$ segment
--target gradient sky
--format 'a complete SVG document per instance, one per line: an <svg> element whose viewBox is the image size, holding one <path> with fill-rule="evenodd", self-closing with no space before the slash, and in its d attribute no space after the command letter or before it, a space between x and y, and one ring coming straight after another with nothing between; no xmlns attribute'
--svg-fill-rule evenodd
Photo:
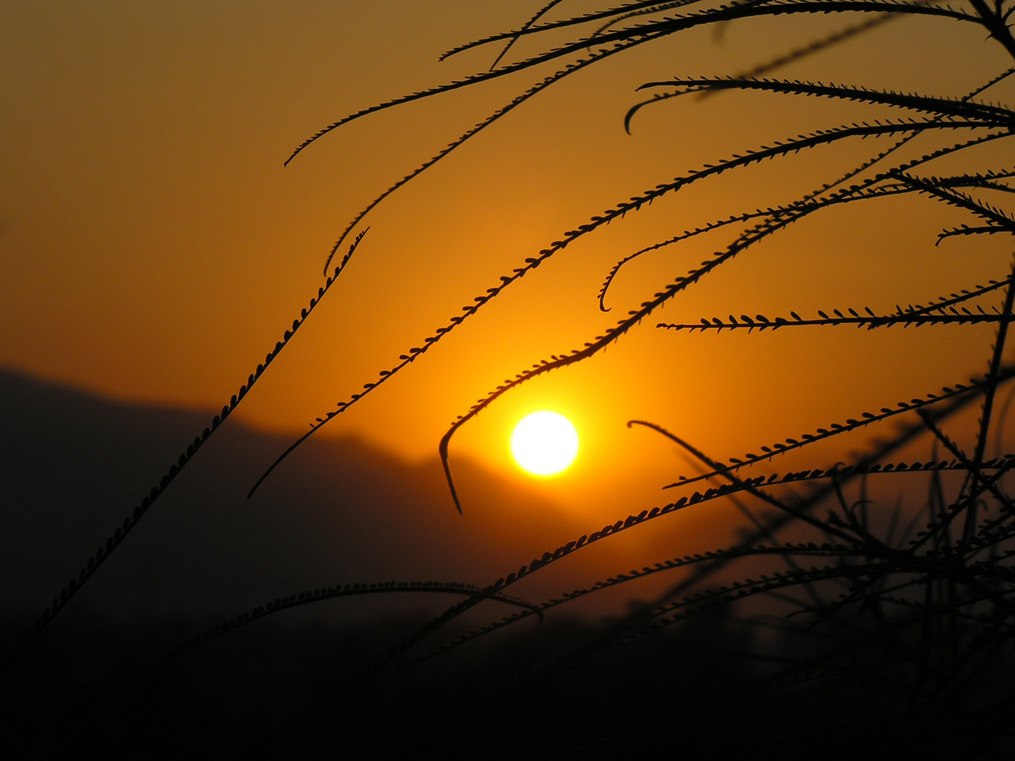
<svg viewBox="0 0 1015 761"><path fill-rule="evenodd" d="M379 193L549 69L370 116L320 140L283 169L290 152L316 130L361 107L484 69L497 53L488 47L439 64L438 55L455 44L522 23L543 3L371 1L367 2L5 2L0 30L0 128L5 150L0 166L0 363L123 398L218 409L245 380L321 285L324 257L349 220ZM811 33L760 22L663 41L575 76L519 108L390 198L369 216L370 232L344 276L236 413L257 426L300 433L521 263L573 227L628 196L728 154L812 129L881 116L869 110L759 96L680 99L642 111L627 136L621 123L640 83L677 74L735 73ZM967 379L984 370L993 331L959 328L910 330L803 329L751 335L678 334L654 329L654 318L598 358L535 381L503 398L460 432L451 449L510 474L507 441L512 423L527 410L550 406L573 417L584 440L580 459L568 475L539 487L572 507L609 518L666 501L658 488L689 468L668 442L625 421L645 418L671 429L719 459ZM610 296L614 314L600 314L595 296L614 262L642 246L730 213L791 199L873 150L869 143L748 170L664 201L574 245L508 290L402 373L327 426L323 435L355 434L413 460L432 455L451 421L502 380L548 356L577 347L723 244L714 237L645 257L620 275ZM851 306L885 312L1007 274L1010 255L1001 243L958 240L934 247L937 230L966 220L932 201L909 199L805 222L729 265L656 315L667 322L746 313L774 316ZM999 64L978 32L944 20L897 24L850 47L797 64L784 75L963 95Z"/></svg>

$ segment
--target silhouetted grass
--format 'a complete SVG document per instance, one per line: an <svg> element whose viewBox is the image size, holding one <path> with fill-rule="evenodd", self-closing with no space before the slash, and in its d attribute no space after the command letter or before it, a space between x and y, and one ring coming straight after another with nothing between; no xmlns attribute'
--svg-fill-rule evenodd
<svg viewBox="0 0 1015 761"><path fill-rule="evenodd" d="M950 387L929 389L915 376L909 400L880 399L846 419L824 420L785 439L780 431L739 457L716 460L652 421L639 421L689 452L706 470L670 484L682 494L660 506L618 506L616 520L469 584L402 582L295 592L226 622L152 664L117 664L123 673L105 672L89 705L58 706L49 722L8 700L4 724L12 753L177 755L342 753L363 756L432 752L446 756L619 758L647 754L813 758L1002 758L1013 751L1010 723L1015 535L1015 502L1004 477L1015 467L1015 453L987 450L1001 423L997 393L1015 372L1005 361L1015 290L1009 271L984 284L950 282L947 294L885 313L826 305L810 319L787 307L788 316L732 314L658 326L671 331L714 332L862 328L872 331L996 324L985 374L970 379L958 369ZM980 98L1015 70L986 71L975 90L946 96L770 77L784 66L854 39L890 20L920 17L980 27L987 39L1015 60L1007 3L876 2L751 0L725 5L696 2L633 2L568 17L551 17L561 4L553 1L517 30L477 40L460 49L501 45L488 71L359 111L326 127L299 146L291 158L344 124L382 110L548 63L559 67L370 202L342 233L324 267L377 204L518 105L579 70L648 42L703 26L737 23L749 18L841 14L844 28L788 50L749 74L650 80L642 88L652 96L628 109L626 127L640 111L688 94L763 92L777 98L823 98L894 110L896 117L836 124L742 151L672 176L600 212L520 262L363 388L325 414L266 471L265 476L306 438L412 362L511 285L577 240L705 179L848 141L871 141L869 156L791 202L748 210L726 209L638 252L619 256L598 297L603 310L613 278L633 259L706 233L728 236L709 258L669 282L581 346L552 356L495 387L457 418L439 444L451 498L460 511L449 448L457 431L503 395L541 375L591 359L714 272L799 221L846 204L910 195L963 212L969 222L941 231L939 239L1015 234L1015 219L1004 206L1015 169L979 169L971 149L1011 138L1015 110ZM680 510L739 498L751 501L752 528L734 543L686 556L650 559L544 601L518 599L512 586L589 547ZM437 590L463 597L431 621L381 621L373 631L323 632L314 654L341 648L343 657L310 656L295 669L246 671L264 649L300 656L304 647L283 631L259 627L259 636L241 640L240 625L339 595ZM24 655L231 412L323 297L362 240L364 229L301 315L229 403L47 607L6 671L21 677ZM566 618L567 606L652 577L666 579L646 602L632 592L626 612L598 624ZM863 428L877 438L852 460L758 473L782 455L815 453L819 443ZM873 518L879 478L930 484L922 513ZM575 39L511 61L514 43L564 31ZM944 426L971 404L980 406L979 420L963 446ZM286 694L286 710L261 711L243 697L263 692ZM902 447L926 440L931 459L900 461ZM508 617L476 620L476 611L495 617L490 601L514 606ZM87 682L71 657L50 667ZM200 651L232 637L239 643L202 660ZM37 700L43 700L52 675L39 675ZM862 482L860 499L847 498L847 485ZM103 638L102 622L77 634Z"/></svg>

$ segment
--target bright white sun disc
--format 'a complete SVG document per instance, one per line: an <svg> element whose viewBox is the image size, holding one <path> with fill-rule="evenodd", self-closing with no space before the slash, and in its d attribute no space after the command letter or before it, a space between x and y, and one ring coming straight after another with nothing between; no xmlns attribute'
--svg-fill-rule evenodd
<svg viewBox="0 0 1015 761"><path fill-rule="evenodd" d="M552 411L538 411L528 415L517 424L512 434L510 444L512 453L519 466L529 473L539 476L548 476L557 474L569 466L577 455L579 443L576 429L566 417Z"/></svg>

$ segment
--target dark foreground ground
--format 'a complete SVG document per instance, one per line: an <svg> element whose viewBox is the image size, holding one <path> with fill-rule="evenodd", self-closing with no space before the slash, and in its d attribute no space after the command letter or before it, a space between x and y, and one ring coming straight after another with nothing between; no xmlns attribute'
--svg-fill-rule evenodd
<svg viewBox="0 0 1015 761"><path fill-rule="evenodd" d="M183 622L148 631L141 627L110 629L104 622L79 620L65 636L49 638L44 657L28 656L4 678L2 758L309 758L313 757L394 758L430 755L439 758L782 758L791 759L1012 758L1014 723L1011 718L1010 658L998 658L966 684L944 684L932 661L945 655L895 649L901 644L841 639L830 648L818 638L759 645L743 627L711 614L623 644L609 635L610 628L564 621L520 622L513 633L465 644L407 670L370 672L370 663L421 622L417 619L368 624L346 631L314 624L284 628L261 621L207 643L155 669L122 654L136 652L138 639L161 644L186 635ZM809 650L826 654L813 661Z"/></svg>

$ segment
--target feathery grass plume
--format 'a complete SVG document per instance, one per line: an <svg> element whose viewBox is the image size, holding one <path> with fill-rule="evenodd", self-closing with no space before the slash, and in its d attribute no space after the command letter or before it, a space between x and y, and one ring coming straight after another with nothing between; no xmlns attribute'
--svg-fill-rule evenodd
<svg viewBox="0 0 1015 761"><path fill-rule="evenodd" d="M256 608L182 644L174 656L276 612L341 596L407 591L452 593L461 600L391 639L385 652L340 675L328 705L349 712L334 721L344 742L362 717L388 705L361 700L367 687L411 678L414 670L513 624L613 590L648 589L646 602L633 591L625 613L584 628L553 652L534 646L519 669L499 674L484 691L426 713L399 747L419 750L418 737L438 737L442 749L458 733L493 726L496 738L529 755L590 748L607 756L618 736L646 751L672 750L673 737L713 750L718 701L698 727L702 705L716 700L704 680L686 685L666 675L659 691L641 693L653 676L680 661L679 633L719 611L757 637L734 655L752 665L723 695L763 696L746 712L782 752L818 758L829 738L868 734L896 754L901 748L964 757L987 750L1003 752L996 716L1007 721L1008 693L984 675L1007 672L1015 627L1015 498L1006 481L1015 468L1015 453L1002 447L999 392L1015 375L1005 358L1015 301L1015 280L1009 270L969 287L952 281L924 304L896 305L896 311L824 308L808 319L788 305L775 317L734 305L714 305L720 315L657 327L705 334L849 325L864 328L995 325L994 342L972 380L928 392L929 381L915 376L905 398L874 399L852 418L830 414L805 432L755 445L740 457L711 458L656 423L635 420L692 453L705 469L667 484L680 496L660 506L617 505L615 518L495 575L475 584L374 584L313 590ZM342 231L324 267L374 207L482 131L573 74L652 42L702 27L717 29L749 19L841 18L844 25L742 73L690 77L647 71L642 91L654 96L627 106L624 127L647 106L662 108L679 95L750 93L773 98L819 98L877 110L870 120L846 120L743 149L687 172L660 166L661 181L589 218L537 252L520 253L519 264L325 415L274 461L250 492L307 438L416 360L511 285L572 244L691 186L765 162L808 159L833 146L859 144L867 153L793 197L746 210L726 209L701 221L680 220L668 236L616 260L597 296L604 312L609 289L635 258L709 234L723 239L701 263L667 281L583 345L530 366L486 393L453 422L437 446L453 502L462 513L448 451L455 432L502 396L537 377L591 359L737 257L758 255L794 223L846 205L903 197L940 204L970 220L942 230L933 244L960 237L1015 235L1015 213L1008 207L1013 169L978 167L975 152L1013 136L1015 110L980 97L1009 78L1015 68L981 72L976 88L955 94L901 91L854 82L826 84L814 79L771 78L773 71L851 42L874 29L915 18L977 27L1010 60L1015 62L1009 3L884 0L752 0L720 4L696 0L623 2L554 19L560 0L549 0L518 28L465 43L446 56L487 45L500 47L488 70L358 111L323 128L299 145L287 162L343 125L382 111L546 65L553 69L371 201ZM550 578L561 562L632 532L653 533L673 512L708 510L739 499L750 523L739 538L711 551L675 552L596 577L534 604L506 592L533 577ZM43 625L70 599L277 356L346 266L362 237L361 232L319 292L237 394L44 616ZM550 684L578 709L538 743L529 739ZM916 478L930 482L929 495L912 517L880 498L878 488L891 481L908 490ZM819 443L863 429L872 437L862 450L837 463L823 460ZM608 696L592 728L579 717L604 697L579 679L610 674L623 697ZM811 683L826 687L827 714L798 721L801 690ZM466 619L465 632L449 629L489 599L518 608L504 618ZM566 33L574 36L513 61L507 57L521 41L557 40ZM948 427L975 403L980 415L971 432ZM297 742L314 734L302 720L276 739ZM779 455L798 456L778 472L760 472ZM912 453L923 442L931 442L931 456ZM320 748L334 748L332 736L322 732ZM815 740L794 746L795 732ZM414 717L397 715L400 729Z"/></svg>
<svg viewBox="0 0 1015 761"><path fill-rule="evenodd" d="M609 648L685 618L676 610L705 603L721 605L791 587L841 579L849 590L842 600L811 607L821 618L840 617L845 605L882 608L883 600L922 605L898 594L915 586L932 590L943 581L975 590L973 596L951 598L951 609L967 620L982 620L969 610L986 601L1005 613L1012 607L1003 593L976 579L977 574L1005 577L999 564L970 559L1010 538L1011 504L1000 483L1015 461L1009 453L983 461L986 436L995 418L992 405L997 386L1014 373L1000 361L1011 311L1012 280L1008 276L885 315L869 309L817 311L821 319L741 315L659 327L703 331L779 329L786 326L851 325L862 327L998 324L998 336L987 377L931 393L921 388L910 401L882 402L886 406L728 460L699 476L681 478L672 488L723 475L732 483L694 493L666 506L628 516L538 557L410 635L384 659L389 662L487 596L549 566L579 549L676 510L743 493L758 496L790 483L832 482L791 508L778 499L784 515L757 530L768 533L799 522L848 544L840 565L784 571L728 584L665 604L624 635L612 631L603 641ZM762 79L760 75L833 45L842 44L889 20L910 15L932 16L981 26L1010 53L1015 51L1005 22L1008 11L973 1L971 11L932 2L767 2L763 0L711 7L704 3L629 3L553 21L546 15L559 4L551 1L517 30L480 39L450 51L449 55L486 44L506 45L488 72L354 114L355 118L414 99L437 94L623 40L633 45L698 26L725 24L752 17L835 13L868 16L745 75L652 80L642 88L664 91L628 109L625 128L640 109L684 94L757 91L786 96L817 97L899 109L922 115L836 125L752 149L659 184L590 218L501 278L438 331L401 357L401 363L383 374L388 378L525 274L579 238L705 178L850 140L889 140L852 169L788 204L732 214L693 228L618 260L599 292L600 308L606 312L605 295L625 264L640 255L705 234L734 229L726 246L629 312L628 316L573 351L560 352L495 387L453 423L438 446L453 499L462 512L449 462L449 441L460 427L503 394L540 375L589 359L642 322L648 315L733 258L796 221L842 204L908 194L924 195L973 215L979 222L946 229L939 238L1015 232L1012 214L972 194L976 191L1010 192L1007 169L936 177L915 172L1011 135L1015 114L1008 106L982 102L974 98L1011 75L1012 69L991 75L969 94L952 96L869 88L860 83L828 85L815 81ZM968 486L905 547L896 546L895 517L883 539L874 534L866 505L860 513L843 498L842 481L867 474L943 473L949 470L969 473ZM764 477L736 476L734 472L837 435L884 422L904 413L918 414L924 425L909 426L875 447L873 458ZM974 453L967 457L934 422L979 397L984 408ZM504 54L520 39L592 23L598 24L594 33L511 64L503 64ZM917 436L922 429L949 443L952 459L923 462L883 462L879 457ZM670 566L621 574L546 603L548 607ZM902 152L920 139L962 130L970 136L904 156ZM1002 506L1002 514L981 522L972 506L989 494ZM809 512L829 494L836 495L840 509L821 519ZM1007 292L1001 309L971 303L1000 288ZM476 637L531 614L525 611L474 631ZM785 544L772 546L770 553L784 561L802 550ZM572 72L566 66L522 97L529 97ZM949 523L964 512L968 521L961 537L951 536ZM723 554L723 558L751 554L740 545ZM300 149L342 124L342 120L314 135ZM329 420L357 399L355 395L322 420ZM504 116L517 102L491 116L484 125ZM446 652L465 640L459 638L433 652ZM882 617L886 633L898 624ZM820 553L823 545L811 544L805 550ZM409 178L447 154L442 152ZM581 65L599 62L598 53ZM933 551L920 552L932 539ZM920 612L932 610L925 599ZM715 559L696 555L695 562Z"/></svg>
<svg viewBox="0 0 1015 761"><path fill-rule="evenodd" d="M290 161L309 145L343 125L376 112L460 88L478 85L491 79L574 54L585 54L590 46L608 43L613 47L603 48L556 72L493 115L373 201L365 210L355 217L336 244L336 248L352 228L385 197L488 125L500 118L521 101L577 70L633 46L695 27L757 17L823 13L880 12L937 16L982 24L982 17L933 4L882 3L842 3L827 1L820 3L781 3L749 2L709 8L700 3L634 3L541 24L531 22L514 32L490 36L450 52L454 52L493 42L506 42L592 21L622 16L634 10L670 10L675 7L699 6L691 13L659 17L653 15L629 27L607 33L589 35L528 58L440 86L416 92L359 111L325 127L303 142L290 157ZM421 353L515 281L573 240L648 204L656 198L706 176L847 138L897 134L905 140L930 129L985 129L1008 126L1003 108L994 114L994 122L974 121L952 123L951 109L961 109L969 96L949 101L946 109L932 107L935 99L913 96L908 102L921 102L928 112L940 118L929 122L848 125L826 132L819 132L706 167L699 173L656 187L598 216L544 250L485 291L422 346L414 347L409 355ZM440 448L455 505L462 511L446 459L447 445L442 440ZM326 423L358 400L360 395L354 395L320 419ZM854 91L857 99L877 102L878 97L891 99L893 95ZM269 472L313 432L311 431L289 448L269 467ZM596 352L582 352L580 357L539 370L538 374L585 358ZM402 370L405 360L383 373L385 378ZM630 329L630 325L613 329L613 339ZM496 391L479 405L479 409L500 394ZM983 139L993 139L1007 135L1008 129ZM530 374L515 380L511 386L535 376ZM936 157L932 153L907 168ZM455 421L449 435L464 421ZM976 111L976 105L967 105L971 113ZM829 88L827 93L832 98L837 94ZM536 15L540 18L553 4ZM368 392L377 384L366 384ZM813 94L825 94L819 87ZM472 417L473 410L462 417Z"/></svg>

